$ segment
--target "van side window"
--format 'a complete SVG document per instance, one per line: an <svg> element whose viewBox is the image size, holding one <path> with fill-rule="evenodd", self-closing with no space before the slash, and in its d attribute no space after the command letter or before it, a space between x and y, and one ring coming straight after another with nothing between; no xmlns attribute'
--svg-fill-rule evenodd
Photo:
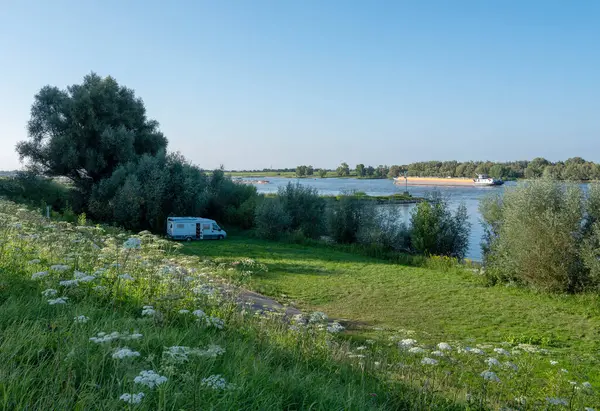
<svg viewBox="0 0 600 411"><path fill-rule="evenodd" d="M203 224L203 230L210 230L210 224Z"/></svg>
<svg viewBox="0 0 600 411"><path fill-rule="evenodd" d="M178 224L175 226L179 229L183 229L184 228L184 224Z"/></svg>

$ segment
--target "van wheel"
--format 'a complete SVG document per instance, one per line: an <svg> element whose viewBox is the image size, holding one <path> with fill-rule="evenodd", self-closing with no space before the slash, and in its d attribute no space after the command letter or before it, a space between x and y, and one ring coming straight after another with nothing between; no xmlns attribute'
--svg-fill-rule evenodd
<svg viewBox="0 0 600 411"><path fill-rule="evenodd" d="M223 235L219 235L218 238L218 240L223 240L224 238L224 236Z"/></svg>
<svg viewBox="0 0 600 411"><path fill-rule="evenodd" d="M186 241L189 242L193 241L192 240L192 238L190 237L186 237Z"/></svg>

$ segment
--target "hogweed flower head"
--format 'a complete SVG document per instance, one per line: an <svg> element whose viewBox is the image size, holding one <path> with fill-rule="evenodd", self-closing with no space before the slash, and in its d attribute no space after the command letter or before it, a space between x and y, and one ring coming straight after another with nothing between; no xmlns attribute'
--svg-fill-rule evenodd
<svg viewBox="0 0 600 411"><path fill-rule="evenodd" d="M496 358L490 357L485 361L490 367L493 366L501 366L501 363Z"/></svg>
<svg viewBox="0 0 600 411"><path fill-rule="evenodd" d="M485 380L489 381L498 382L499 384L500 380L498 376L497 376L495 372L491 371L487 370L489 371L485 371L480 374L484 379Z"/></svg>
<svg viewBox="0 0 600 411"><path fill-rule="evenodd" d="M120 400L130 404L139 404L142 400L145 395L143 392L141 392L136 394L130 393L132 394L128 393L123 394L120 396Z"/></svg>
<svg viewBox="0 0 600 411"><path fill-rule="evenodd" d="M54 271L58 271L60 272L65 271L71 268L69 267L71 266L65 265L57 264L59 265L52 265L50 268L50 270Z"/></svg>
<svg viewBox="0 0 600 411"><path fill-rule="evenodd" d="M47 277L50 274L46 271L41 271L43 272L39 272L32 274L31 279L34 280L35 280Z"/></svg>
<svg viewBox="0 0 600 411"><path fill-rule="evenodd" d="M45 298L52 297L56 296L57 292L57 290L53 289L47 289L41 292L42 296L47 297Z"/></svg>
<svg viewBox="0 0 600 411"><path fill-rule="evenodd" d="M448 343L442 342L437 345L437 346L439 350L446 351L451 351L452 349L452 348Z"/></svg>
<svg viewBox="0 0 600 411"><path fill-rule="evenodd" d="M112 358L115 359L122 359L135 357L139 357L140 353L136 351L134 351L126 347L117 350L113 353Z"/></svg>
<svg viewBox="0 0 600 411"><path fill-rule="evenodd" d="M126 273L119 275L118 278L123 280L130 281L134 281L134 279L130 274Z"/></svg>
<svg viewBox="0 0 600 411"><path fill-rule="evenodd" d="M161 376L153 370L142 370L139 375L134 378L134 383L144 385L150 388L153 388L167 382L167 377Z"/></svg>
<svg viewBox="0 0 600 411"><path fill-rule="evenodd" d="M156 310L152 307L154 306L144 306L141 315L144 316L153 316L156 314Z"/></svg>
<svg viewBox="0 0 600 411"><path fill-rule="evenodd" d="M55 305L66 304L68 299L68 297L59 297L55 299L49 299L48 301L49 305Z"/></svg>
<svg viewBox="0 0 600 411"><path fill-rule="evenodd" d="M507 356L510 356L510 353L506 350L502 348L494 348L493 351L499 354Z"/></svg>
<svg viewBox="0 0 600 411"><path fill-rule="evenodd" d="M421 364L426 365L437 365L438 363L438 361L434 359L428 357L424 357L421 362Z"/></svg>
<svg viewBox="0 0 600 411"><path fill-rule="evenodd" d="M122 244L125 249L140 249L141 247L141 239L137 238L130 238Z"/></svg>
<svg viewBox="0 0 600 411"><path fill-rule="evenodd" d="M229 384L221 375L217 374L218 375L212 375L208 377L201 380L201 385L214 390L224 390L233 388L233 384Z"/></svg>
<svg viewBox="0 0 600 411"><path fill-rule="evenodd" d="M83 315L80 315L75 317L74 318L74 322L77 323L86 323L90 320L89 319L87 316Z"/></svg>
<svg viewBox="0 0 600 411"><path fill-rule="evenodd" d="M549 404L554 405L560 405L567 406L568 404L568 400L563 398L557 398L547 397L546 400Z"/></svg>
<svg viewBox="0 0 600 411"><path fill-rule="evenodd" d="M331 333L338 333L344 330L346 328L337 322L334 322L327 326L327 331Z"/></svg>

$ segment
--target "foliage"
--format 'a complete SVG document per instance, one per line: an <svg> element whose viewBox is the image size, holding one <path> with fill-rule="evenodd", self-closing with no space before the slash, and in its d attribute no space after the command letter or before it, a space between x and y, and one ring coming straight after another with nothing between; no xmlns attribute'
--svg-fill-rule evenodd
<svg viewBox="0 0 600 411"><path fill-rule="evenodd" d="M48 205L54 210L58 211L64 209L73 199L71 188L50 178L40 177L28 172L19 172L13 177L0 178L0 196L13 201L43 208L45 214L45 206Z"/></svg>
<svg viewBox="0 0 600 411"><path fill-rule="evenodd" d="M328 210L328 218L329 234L336 242L346 244L356 243L358 240L358 233L362 230L368 231L374 228L374 207L364 201L361 201L360 196L350 193L339 197L338 201L333 201Z"/></svg>
<svg viewBox="0 0 600 411"><path fill-rule="evenodd" d="M285 187L280 187L278 191L278 196L281 202L283 208L290 218L290 222L289 229L293 231L297 230L303 234L306 238L316 238L323 234L325 227L325 200L320 197L316 188L297 183L293 185L290 181Z"/></svg>
<svg viewBox="0 0 600 411"><path fill-rule="evenodd" d="M345 354L357 345L345 341L333 334L344 330L337 325L333 330L321 314L301 316L312 320L291 325L281 321L279 312L253 314L252 307L241 307L236 303L248 293L224 279L232 272L249 277L267 270L262 263L247 259L225 263L181 255L174 244L143 232L133 235L106 227L79 226L45 219L5 202L0 202L0 335L0 359L3 375L19 377L3 379L0 403L5 410L130 409L142 410L187 409L312 409L319 410L342 409L399 410L423 406L430 408L461 409L460 405L430 392L421 398L419 390L404 383L387 381L372 363L367 365ZM140 404L129 404L133 393ZM387 363L387 357L381 354L377 361Z"/></svg>
<svg viewBox="0 0 600 411"><path fill-rule="evenodd" d="M320 169L318 172L319 177L321 178L325 178L327 175L327 170L323 169Z"/></svg>
<svg viewBox="0 0 600 411"><path fill-rule="evenodd" d="M77 187L86 193L90 191L93 184L109 176L121 165L135 160L145 154L154 155L167 147L167 140L159 130L157 121L146 119L146 111L142 99L135 96L134 91L118 84L112 77L103 78L94 73L84 76L83 83L70 86L65 91L51 86L43 87L36 95L31 111L31 118L28 124L28 140L20 142L17 146L17 151L22 160L26 160L31 168L48 176L65 176L71 179Z"/></svg>
<svg viewBox="0 0 600 411"><path fill-rule="evenodd" d="M337 169L336 171L338 176L342 177L344 176L348 176L350 175L350 171L349 167L347 163L343 162Z"/></svg>
<svg viewBox="0 0 600 411"><path fill-rule="evenodd" d="M596 185L590 186L589 193L586 198L579 186L543 179L521 184L514 188L506 190L503 198L489 198L482 202L480 206L486 232L483 248L486 267L486 274L491 281L516 282L539 289L556 292L576 292L591 288L599 290L597 256L599 255L597 222L600 215L600 188Z"/></svg>
<svg viewBox="0 0 600 411"><path fill-rule="evenodd" d="M255 219L256 223L256 232L259 237L267 239L276 239L278 238L289 230L291 223L291 217L284 208L279 197L274 198L266 198L260 202L256 209L256 215Z"/></svg>
<svg viewBox="0 0 600 411"><path fill-rule="evenodd" d="M359 177L364 177L366 176L366 172L364 164L360 164L356 165L356 175Z"/></svg>
<svg viewBox="0 0 600 411"><path fill-rule="evenodd" d="M427 255L442 255L460 258L464 258L468 245L468 240L470 229L466 208L464 204L460 204L454 214L450 211L447 201L437 193L430 200L419 203L414 209L411 216L411 229L410 234L411 246L416 252Z"/></svg>

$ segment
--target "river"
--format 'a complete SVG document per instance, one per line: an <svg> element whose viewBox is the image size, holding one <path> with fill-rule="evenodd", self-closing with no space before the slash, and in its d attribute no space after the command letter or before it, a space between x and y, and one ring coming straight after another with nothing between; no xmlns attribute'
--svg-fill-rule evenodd
<svg viewBox="0 0 600 411"><path fill-rule="evenodd" d="M468 251L466 257L477 261L481 260L481 250L480 245L483 234L483 229L481 225L481 216L478 210L479 201L486 195L503 191L504 187L514 185L514 182L507 182L504 186L490 187L461 186L457 187L443 186L408 186L409 193L416 197L424 197L436 190L442 193L448 199L450 206L455 207L462 202L467 208L471 228ZM259 193L272 193L277 192L278 188L285 185L289 182L296 182L314 187L323 195L334 195L350 191L360 191L370 195L388 195L405 192L405 185L395 185L392 180L384 179L327 178L304 178L300 179L276 177L268 177L269 184L260 184L256 185ZM401 214L408 223L413 205L407 205L396 205L402 209ZM257 178L250 178L251 181Z"/></svg>

